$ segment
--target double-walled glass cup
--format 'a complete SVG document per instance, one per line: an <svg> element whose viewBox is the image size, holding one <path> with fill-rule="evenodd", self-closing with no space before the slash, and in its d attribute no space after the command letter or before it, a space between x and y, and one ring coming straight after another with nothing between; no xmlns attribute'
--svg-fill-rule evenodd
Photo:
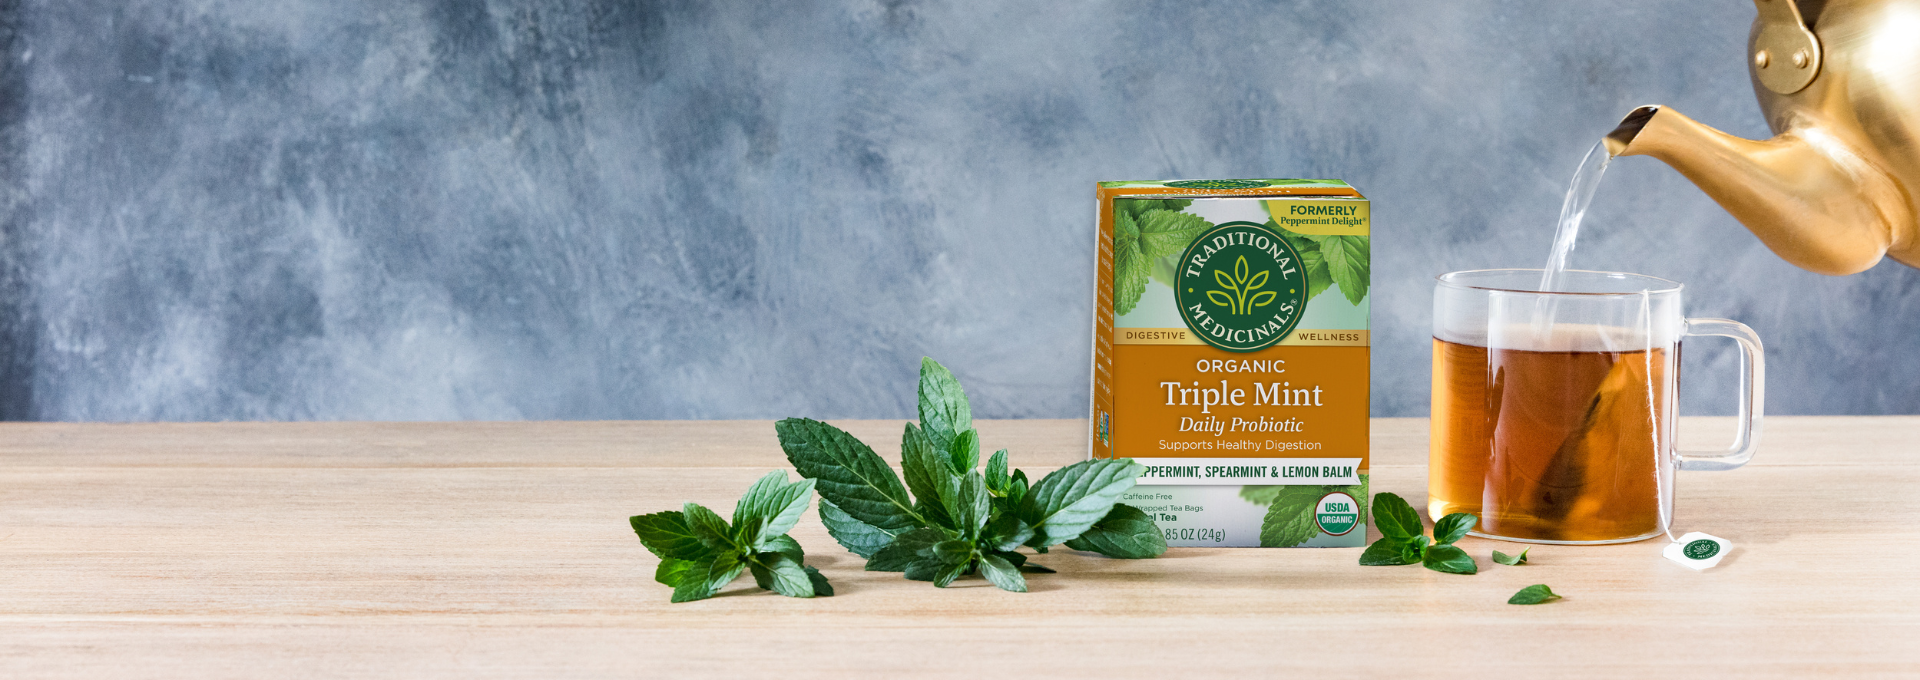
<svg viewBox="0 0 1920 680"><path fill-rule="evenodd" d="M1724 319L1688 319L1683 316L1680 283L1622 272L1566 271L1556 292L1538 292L1542 270L1511 269L1454 272L1440 276L1435 290L1429 512L1435 518L1459 511L1480 516L1474 535L1514 541L1563 544L1599 544L1637 541L1670 532L1675 470L1732 470L1751 458L1761 429L1764 371L1761 341L1748 326ZM1709 335L1733 338L1743 350L1736 442L1724 452L1685 452L1674 450L1681 339Z"/></svg>

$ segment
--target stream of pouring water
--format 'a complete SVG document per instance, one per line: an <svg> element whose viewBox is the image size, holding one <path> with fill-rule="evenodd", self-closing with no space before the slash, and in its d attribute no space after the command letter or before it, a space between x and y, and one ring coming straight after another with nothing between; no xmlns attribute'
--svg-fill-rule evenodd
<svg viewBox="0 0 1920 680"><path fill-rule="evenodd" d="M1612 157L1603 138L1594 145L1584 157L1571 182L1564 200L1552 249L1538 289L1543 292L1555 291L1575 247L1581 223Z"/></svg>

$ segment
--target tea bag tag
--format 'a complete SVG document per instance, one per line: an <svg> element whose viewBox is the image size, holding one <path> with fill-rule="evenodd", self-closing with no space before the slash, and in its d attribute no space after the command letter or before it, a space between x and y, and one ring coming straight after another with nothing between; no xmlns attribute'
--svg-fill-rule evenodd
<svg viewBox="0 0 1920 680"><path fill-rule="evenodd" d="M1716 566L1731 548L1732 544L1724 539L1699 532L1691 532L1684 535L1664 548L1663 555L1674 562L1695 570L1703 570Z"/></svg>

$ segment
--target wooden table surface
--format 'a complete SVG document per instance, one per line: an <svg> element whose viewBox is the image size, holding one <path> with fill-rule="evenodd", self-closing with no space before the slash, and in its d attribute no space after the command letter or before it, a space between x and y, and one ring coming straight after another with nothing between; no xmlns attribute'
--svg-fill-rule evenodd
<svg viewBox="0 0 1920 680"><path fill-rule="evenodd" d="M1324 671L1330 677L1688 677L1920 674L1920 417L1772 417L1755 462L1737 471L1681 475L1677 528L1717 533L1737 544L1721 567L1699 574L1659 558L1659 542L1600 547L1535 547L1530 566L1498 567L1486 557L1500 543L1470 538L1461 544L1482 563L1478 576L1445 575L1416 567L1357 567L1358 549L1175 549L1159 560L1124 561L1062 551L1038 559L1063 573L1030 578L1031 594L1002 593L974 577L945 590L861 569L862 560L837 548L812 513L793 532L839 592L834 598L794 600L757 590L745 577L710 601L672 605L625 518L696 501L726 511L755 477L785 465L769 422L140 424L0 424L0 678L531 677L842 676L1117 677L1257 676ZM1426 421L1392 418L1374 421L1373 486L1424 506ZM1084 421L980 422L985 449L1012 448L1015 465L1037 472L1083 457ZM900 421L838 422L895 459ZM1566 599L1542 606L1506 606L1508 595L1531 583L1548 583ZM1686 420L1683 432L1729 429L1725 421Z"/></svg>

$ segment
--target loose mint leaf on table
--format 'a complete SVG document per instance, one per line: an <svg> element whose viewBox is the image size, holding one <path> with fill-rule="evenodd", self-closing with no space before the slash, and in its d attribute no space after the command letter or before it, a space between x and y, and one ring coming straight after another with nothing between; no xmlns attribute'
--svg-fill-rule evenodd
<svg viewBox="0 0 1920 680"><path fill-rule="evenodd" d="M1435 543L1439 545L1449 545L1456 542L1467 535L1477 522L1477 516L1469 513L1450 513L1436 522L1433 530Z"/></svg>
<svg viewBox="0 0 1920 680"><path fill-rule="evenodd" d="M1128 459L1086 461L1060 469L1030 486L1025 472L1010 468L1006 449L995 452L982 471L978 470L980 444L962 388L950 371L930 359L923 359L918 394L921 423L906 425L901 442L904 485L872 450L841 430L816 421L791 417L776 424L781 445L801 474L815 479L822 499L820 515L830 534L847 549L867 559L866 571L900 572L909 580L930 581L941 588L966 575L978 573L1002 589L1025 591L1024 573L1053 573L1015 550L1025 546L1044 553L1049 546L1080 538L1075 546L1116 557L1152 557L1165 551L1164 537L1146 514L1116 501L1120 494L1133 486L1144 468ZM767 578L778 579L770 564Z"/></svg>
<svg viewBox="0 0 1920 680"><path fill-rule="evenodd" d="M1527 554L1531 548L1527 548L1517 555L1509 555L1497 550L1492 552L1492 560L1499 564L1510 566L1517 566L1527 563Z"/></svg>
<svg viewBox="0 0 1920 680"><path fill-rule="evenodd" d="M1546 584L1538 584L1529 586L1518 591L1508 600L1508 604L1521 605L1531 605L1544 603L1556 599L1561 599L1561 595L1555 594Z"/></svg>
<svg viewBox="0 0 1920 680"><path fill-rule="evenodd" d="M630 524L645 548L662 559L655 573L655 581L673 588L672 603L707 599L744 572L751 571L756 585L788 596L807 598L833 593L825 578L804 564L804 553L798 542L785 534L795 525L811 501L815 483L811 478L789 484L785 473L776 471L758 480L739 501L731 524L700 504L686 503L681 511L670 511L630 517Z"/></svg>
<svg viewBox="0 0 1920 680"><path fill-rule="evenodd" d="M1106 516L1076 538L1063 543L1067 548L1100 553L1112 557L1126 559L1137 559L1157 557L1165 553L1168 547L1163 533L1143 511L1123 503L1116 503Z"/></svg>

